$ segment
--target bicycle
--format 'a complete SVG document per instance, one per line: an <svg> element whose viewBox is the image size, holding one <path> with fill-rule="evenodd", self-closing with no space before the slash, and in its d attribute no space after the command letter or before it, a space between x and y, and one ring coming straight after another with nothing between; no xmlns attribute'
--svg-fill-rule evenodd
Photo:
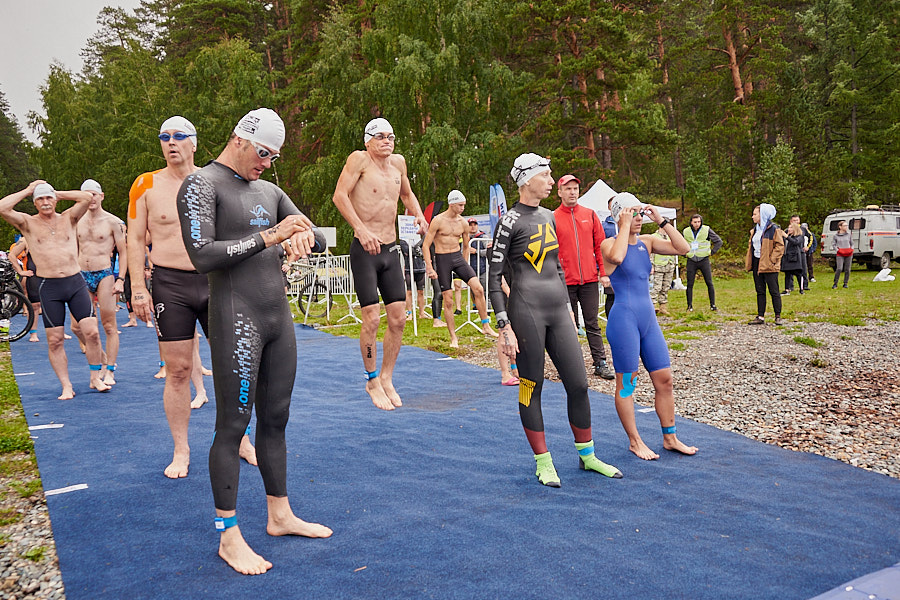
<svg viewBox="0 0 900 600"><path fill-rule="evenodd" d="M35 318L34 310L23 289L9 260L0 259L0 342L11 342L19 340L29 332L34 324ZM18 319L14 325L12 318L25 308L26 316L24 322ZM22 328L18 329L21 323Z"/></svg>
<svg viewBox="0 0 900 600"><path fill-rule="evenodd" d="M334 302L333 296L327 284L328 274L324 266L325 256L319 255L303 258L291 264L287 276L291 300L305 317L322 318L327 315Z"/></svg>

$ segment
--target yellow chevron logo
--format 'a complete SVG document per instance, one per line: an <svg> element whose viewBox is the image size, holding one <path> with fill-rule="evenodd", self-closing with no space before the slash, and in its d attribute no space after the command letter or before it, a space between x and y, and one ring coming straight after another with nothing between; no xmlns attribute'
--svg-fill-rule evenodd
<svg viewBox="0 0 900 600"><path fill-rule="evenodd" d="M525 258L532 264L538 273L541 273L545 258L548 252L559 247L553 226L549 223L538 225L538 233L528 238L535 241L528 244L527 250L524 254Z"/></svg>
<svg viewBox="0 0 900 600"><path fill-rule="evenodd" d="M519 403L526 407L530 405L531 398L535 387L536 383L521 377L519 379Z"/></svg>

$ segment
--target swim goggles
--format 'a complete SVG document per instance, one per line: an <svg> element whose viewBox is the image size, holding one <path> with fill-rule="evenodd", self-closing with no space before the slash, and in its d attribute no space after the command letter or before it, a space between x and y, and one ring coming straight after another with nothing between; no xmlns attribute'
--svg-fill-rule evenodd
<svg viewBox="0 0 900 600"><path fill-rule="evenodd" d="M278 153L274 153L266 148L260 145L255 142L248 140L253 146L257 154L260 159L264 159L269 158L271 162L275 162L281 155Z"/></svg>
<svg viewBox="0 0 900 600"><path fill-rule="evenodd" d="M182 141L188 138L197 135L181 132L175 132L174 134L170 134L166 132L158 134L159 139L164 142L169 142L173 138L177 141Z"/></svg>

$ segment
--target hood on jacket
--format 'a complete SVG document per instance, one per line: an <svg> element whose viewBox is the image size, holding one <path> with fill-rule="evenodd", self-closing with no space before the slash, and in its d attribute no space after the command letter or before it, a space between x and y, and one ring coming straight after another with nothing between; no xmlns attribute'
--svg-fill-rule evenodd
<svg viewBox="0 0 900 600"><path fill-rule="evenodd" d="M760 222L756 228L764 232L769 223L773 220L777 213L776 209L772 204L762 203L759 206Z"/></svg>

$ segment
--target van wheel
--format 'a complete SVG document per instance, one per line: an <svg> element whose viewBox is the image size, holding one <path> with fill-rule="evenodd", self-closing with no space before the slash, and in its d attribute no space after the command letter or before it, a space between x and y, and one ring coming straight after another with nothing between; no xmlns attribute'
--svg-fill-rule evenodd
<svg viewBox="0 0 900 600"><path fill-rule="evenodd" d="M882 254L880 261L880 269L889 269L892 257L892 255L889 251Z"/></svg>

